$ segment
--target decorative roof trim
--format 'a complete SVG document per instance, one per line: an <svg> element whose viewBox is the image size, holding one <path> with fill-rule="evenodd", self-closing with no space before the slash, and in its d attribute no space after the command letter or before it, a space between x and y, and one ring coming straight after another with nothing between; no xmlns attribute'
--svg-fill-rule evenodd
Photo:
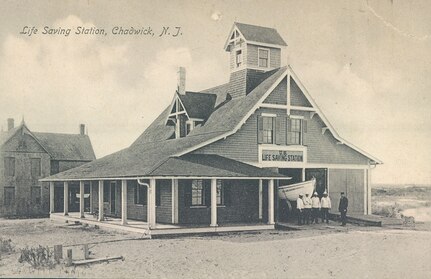
<svg viewBox="0 0 431 279"><path fill-rule="evenodd" d="M232 33L236 31L239 33L241 38L245 41L247 41L244 36L236 25L236 23L234 23L233 26L232 26L226 41L224 46L224 50L227 51L227 49L230 43L231 39Z"/></svg>
<svg viewBox="0 0 431 279"><path fill-rule="evenodd" d="M288 66L288 70L289 74L293 79L299 87L310 103L311 103L312 107L316 109L316 113L320 116L322 120L327 126L328 127L326 127L337 140L342 143L372 160L378 164L383 164L383 162L377 158L364 151L356 146L350 143L344 139L337 133L335 129L323 113L315 101L311 96L296 74L293 70L289 64Z"/></svg>

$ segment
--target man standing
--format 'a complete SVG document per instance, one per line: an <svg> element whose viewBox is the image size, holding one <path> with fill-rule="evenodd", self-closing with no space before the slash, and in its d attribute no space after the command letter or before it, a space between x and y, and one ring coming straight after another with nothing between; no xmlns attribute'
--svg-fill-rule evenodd
<svg viewBox="0 0 431 279"><path fill-rule="evenodd" d="M348 200L346 196L345 198L344 192L341 192L341 195L339 205L339 211L341 214L341 218L342 226L345 226L346 224L346 217L348 205Z"/></svg>
<svg viewBox="0 0 431 279"><path fill-rule="evenodd" d="M304 204L302 199L303 195L301 194L299 194L299 196L297 200L297 207L298 221L298 225L301 225L302 223L303 214Z"/></svg>
<svg viewBox="0 0 431 279"><path fill-rule="evenodd" d="M314 192L312 199L311 198L312 204L312 224L313 222L317 224L318 223L319 211L321 207L321 203L319 198L317 192Z"/></svg>
<svg viewBox="0 0 431 279"><path fill-rule="evenodd" d="M304 209L304 224L306 223L308 226L309 224L311 212L311 206L312 208L311 200L308 193L306 193L304 199L303 197Z"/></svg>
<svg viewBox="0 0 431 279"><path fill-rule="evenodd" d="M331 201L326 191L325 191L321 200L322 219L322 224L326 218L326 223L329 223L329 212L331 208Z"/></svg>

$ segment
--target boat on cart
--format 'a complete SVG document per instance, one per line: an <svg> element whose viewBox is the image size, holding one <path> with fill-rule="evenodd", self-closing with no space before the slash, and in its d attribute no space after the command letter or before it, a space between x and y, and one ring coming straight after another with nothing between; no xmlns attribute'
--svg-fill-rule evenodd
<svg viewBox="0 0 431 279"><path fill-rule="evenodd" d="M299 194L309 194L310 196L311 197L315 188L316 180L317 179L313 178L311 180L289 185L280 185L278 188L278 195L279 199L281 199L289 201L294 201L298 198Z"/></svg>

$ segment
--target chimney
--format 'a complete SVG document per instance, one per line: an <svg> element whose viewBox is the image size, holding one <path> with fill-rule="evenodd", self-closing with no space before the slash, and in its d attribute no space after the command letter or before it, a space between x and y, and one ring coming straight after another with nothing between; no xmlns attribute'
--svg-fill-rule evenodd
<svg viewBox="0 0 431 279"><path fill-rule="evenodd" d="M8 127L8 131L12 130L14 127L14 120L13 118L9 118L7 119Z"/></svg>
<svg viewBox="0 0 431 279"><path fill-rule="evenodd" d="M178 79L178 83L177 85L178 89L178 93L182 95L186 94L185 93L185 89L186 75L186 69L183 67L179 67L177 74Z"/></svg>
<svg viewBox="0 0 431 279"><path fill-rule="evenodd" d="M85 124L80 124L80 135L85 135Z"/></svg>

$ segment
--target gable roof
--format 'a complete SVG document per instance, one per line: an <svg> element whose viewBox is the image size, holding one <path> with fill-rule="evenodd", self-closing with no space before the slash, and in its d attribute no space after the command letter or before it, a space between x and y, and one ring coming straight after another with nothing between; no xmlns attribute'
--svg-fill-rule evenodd
<svg viewBox="0 0 431 279"><path fill-rule="evenodd" d="M33 133L42 145L48 152L53 160L65 160L86 161L90 161L95 160L95 156L93 148L90 139L88 135L74 134L46 133L35 132Z"/></svg>
<svg viewBox="0 0 431 279"><path fill-rule="evenodd" d="M287 46L287 44L275 28L265 27L248 24L243 23L235 22L230 31L229 36L225 44L224 49L226 49L229 43L232 32L237 29L240 33L244 39L250 43L257 43L273 45L282 46Z"/></svg>
<svg viewBox="0 0 431 279"><path fill-rule="evenodd" d="M183 105L187 113L190 118L194 118L207 119L209 115L213 110L218 95L207 93L186 92L184 95L180 94L177 94Z"/></svg>
<svg viewBox="0 0 431 279"><path fill-rule="evenodd" d="M0 147L4 144L16 134L20 130L24 129L26 133L33 137L40 146L55 160L64 160L87 161L95 160L95 156L91 142L88 136L89 135L71 134L43 133L33 132L27 127L25 123L22 124L6 132L0 132Z"/></svg>

